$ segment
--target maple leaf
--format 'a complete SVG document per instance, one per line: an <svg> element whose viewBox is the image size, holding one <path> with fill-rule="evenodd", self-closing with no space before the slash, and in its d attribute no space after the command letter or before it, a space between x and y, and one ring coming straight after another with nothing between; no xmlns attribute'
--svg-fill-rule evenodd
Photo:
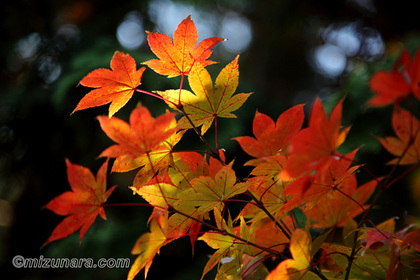
<svg viewBox="0 0 420 280"><path fill-rule="evenodd" d="M86 232L99 214L103 219L106 219L103 204L111 194L116 186L114 186L106 191L106 175L108 164L108 160L101 166L95 178L89 169L79 165L73 164L67 159L66 160L68 181L72 190L64 193L58 196L52 200L44 207L59 215L67 216L62 222L58 224L49 238L43 246L51 242L68 236L81 228L80 233L80 242Z"/></svg>
<svg viewBox="0 0 420 280"><path fill-rule="evenodd" d="M105 116L99 116L98 119L102 129L110 139L119 144L112 145L100 154L100 157L104 157L117 158L123 156L130 157L134 159L144 154L150 153L155 149L159 149L163 144L163 142L176 132L177 128L170 128L170 125L174 118L174 113L167 113L154 119L147 108L143 106L137 106L132 112L130 116L129 124L120 119L115 117L109 118Z"/></svg>
<svg viewBox="0 0 420 280"><path fill-rule="evenodd" d="M356 189L357 183L353 173L348 179L343 181L340 191L331 191L328 196L326 195L321 199L317 201L315 205L310 207L304 206L303 210L306 215L313 223L312 227L317 228L344 227L349 219L351 219L362 213L367 206L363 205L370 197L375 190L377 182L373 180L357 188Z"/></svg>
<svg viewBox="0 0 420 280"><path fill-rule="evenodd" d="M357 150L354 151L340 158L338 157L332 157L327 166L320 171L314 174L308 174L297 179L288 185L282 194L285 195L293 195L293 197L287 201L283 207L283 211L289 212L294 208L306 203L306 207L311 207L317 204L325 198L331 196L331 193L336 191L337 189L342 188L344 183L348 184L347 180L354 180L356 178L351 175L357 170L359 166L354 166L350 167Z"/></svg>
<svg viewBox="0 0 420 280"><path fill-rule="evenodd" d="M126 172L134 169L141 168L136 175L133 182L133 187L137 189L147 184L153 177L157 173L163 175L167 172L169 167L175 165L180 161L189 159L191 162L200 161L202 156L194 152L179 152L173 153L173 149L182 137L185 131L179 131L171 136L163 142L161 146L155 148L147 154L138 155L132 154L126 154L118 157L114 162L112 169L113 172ZM169 128L176 128L176 120L174 119Z"/></svg>
<svg viewBox="0 0 420 280"><path fill-rule="evenodd" d="M404 254L404 251L412 247L418 251L420 251L420 230L418 230L407 233L414 225L410 225L402 229L395 233L395 218L393 217L372 228L366 228L361 231L368 231L358 237L364 247L362 255L366 253L370 249L376 249L380 248L384 246L394 246L398 248L399 254Z"/></svg>
<svg viewBox="0 0 420 280"><path fill-rule="evenodd" d="M369 252L362 256L361 250L358 251L353 260L353 265L350 274L349 279L385 279L385 269L388 265L389 261L389 257L381 253ZM325 242L321 246L323 254L322 260L323 264L322 270L324 275L329 276L328 279L336 279L338 275L344 274L348 266L349 261L347 256L350 256L352 249L351 247ZM330 269L332 273L327 273ZM412 278L403 278L407 280Z"/></svg>
<svg viewBox="0 0 420 280"><path fill-rule="evenodd" d="M375 255L375 257L381 254L385 255L386 252L388 267L386 271L386 279L418 279L418 274L412 269L416 266L417 258L412 249L420 250L420 234L419 230L407 233L413 225L410 225L395 233L395 218L391 218L372 228L362 228L361 231L365 233L360 235L358 239L361 241L361 244L364 248L360 255L362 256L371 255ZM385 249L380 249L385 246ZM385 269L382 266L382 271Z"/></svg>
<svg viewBox="0 0 420 280"><path fill-rule="evenodd" d="M156 72L162 75L166 75L170 78L183 74L188 75L195 66L202 67L215 63L214 61L206 60L213 52L209 49L226 39L214 37L205 39L196 46L198 38L196 27L190 15L180 23L174 33L174 39L172 43L171 38L164 34L152 32L147 32L149 45L152 51L159 59L153 59L142 63L147 65Z"/></svg>
<svg viewBox="0 0 420 280"><path fill-rule="evenodd" d="M179 199L177 202L177 206L182 207L194 207L199 206L198 211L200 215L210 211L215 207L222 209L226 200L246 191L249 186L245 183L236 183L236 178L235 173L229 165L222 167L216 174L209 176L201 176L191 180L191 188L188 189L179 194Z"/></svg>
<svg viewBox="0 0 420 280"><path fill-rule="evenodd" d="M197 176L208 173L208 167L201 169L201 163L205 160L200 154L193 152L180 152L174 154L174 161L170 163L170 167L167 167L167 172L162 175L156 176L145 185L138 185L134 181L134 186L130 188L153 206L154 206L156 211L160 211L173 205L178 201L178 196L182 191L191 187L190 180ZM194 251L194 243L198 235L201 224L195 221L189 217L193 217L199 220L202 220L202 215L197 215L197 209L193 207L188 207L182 206L183 213L188 215L188 217L177 213L173 214L168 220L167 225L166 236L168 240L172 239L176 239L185 235L188 230L192 245Z"/></svg>
<svg viewBox="0 0 420 280"><path fill-rule="evenodd" d="M329 119L327 117L324 106L318 97L314 103L312 108L308 127L298 132L293 138L290 147L290 155L287 161L285 170L281 172L280 177L285 180L298 176L305 172L320 169L328 165L328 161L333 157L336 150L344 141L350 128L341 129L342 105L342 100L335 106L331 112Z"/></svg>
<svg viewBox="0 0 420 280"><path fill-rule="evenodd" d="M184 207L183 213L189 216L187 216L176 213L170 216L168 220L167 238L174 240L184 236L189 231L190 240L192 245L192 251L194 251L194 243L197 238L198 234L200 233L201 223L189 218L192 217L198 220L202 220L203 216L197 214L197 209L193 208L185 209Z"/></svg>
<svg viewBox="0 0 420 280"><path fill-rule="evenodd" d="M233 251L231 256L222 258L221 262L221 266L218 267L217 274L215 280L241 280L245 279L249 280L254 279L265 279L269 272L265 265L263 264L264 258L261 256L251 256L237 251Z"/></svg>
<svg viewBox="0 0 420 280"><path fill-rule="evenodd" d="M135 185L129 188L141 196L153 206L162 208L166 208L173 205L178 199L178 194L187 189L191 188L190 182L195 176L193 172L191 172L191 166L182 159L181 159L174 163L170 164L174 167L168 167L168 170L162 174L158 174L152 179L147 182L147 184L140 186ZM195 160L200 160L200 157L195 157ZM197 176L199 176L201 172L197 172ZM186 179L186 183L182 182ZM181 154L187 154L186 152ZM182 179L179 177L185 177Z"/></svg>
<svg viewBox="0 0 420 280"><path fill-rule="evenodd" d="M216 231L209 231L203 234L203 235L197 239L205 242L212 248L217 250L210 258L206 264L201 279L217 264L221 264L230 262L234 259L242 259L243 252L246 252L248 246L242 242L235 242L234 233L233 222L229 213L227 221L221 217L221 213L216 206L214 209L214 214L216 222L218 228L224 230L230 234L229 235ZM246 240L250 240L249 232L243 219L241 221L241 226L239 236ZM238 267L239 268L238 272L242 269Z"/></svg>
<svg viewBox="0 0 420 280"><path fill-rule="evenodd" d="M156 147L150 152L146 154L129 153L118 156L114 162L112 169L112 172L127 172L135 169L140 168L135 177L133 184L133 188L136 189L148 184L151 179L158 173L162 175L168 172L169 167L177 168L178 164L183 166L180 170L178 167L176 174L182 177L187 178L186 172L194 172L195 168L203 162L203 157L198 153L189 151L183 152L178 151L176 152L173 151L174 146L180 141L186 130L182 130L170 135L161 145ZM177 123L174 117L169 126L168 129L173 129L177 128ZM189 167L192 170L186 171ZM178 181L177 185L181 183Z"/></svg>
<svg viewBox="0 0 420 280"><path fill-rule="evenodd" d="M275 217L281 216L284 212L280 211L284 205L288 200L286 196L282 194L283 191L287 185L287 182L279 180L268 179L259 175L258 177L253 177L247 180L245 184L249 184L249 191L263 204L267 211L271 213ZM239 215L248 218L252 216L253 222L266 218L267 214L257 205L251 203L247 203L242 210Z"/></svg>
<svg viewBox="0 0 420 280"><path fill-rule="evenodd" d="M182 90L180 95L180 90L168 90L157 93L167 100L167 104L175 110L180 111L176 104L180 103L184 110L196 127L202 125L201 132L203 134L207 131L213 122L217 117L232 118L236 117L232 112L240 108L250 95L244 93L233 95L238 85L239 79L238 61L239 55L221 71L215 81L215 87L213 90L213 84L209 73L205 68L201 68L194 71L188 76L190 86L194 93L186 90ZM179 120L178 124L180 128L191 128L191 125L185 116Z"/></svg>
<svg viewBox="0 0 420 280"><path fill-rule="evenodd" d="M375 95L369 102L369 105L374 106L381 106L395 103L399 103L405 99L408 95L413 94L420 100L420 48L418 51L413 61L407 50L404 49L401 56L395 63L391 72L385 71L377 71L370 81L370 86Z"/></svg>
<svg viewBox="0 0 420 280"><path fill-rule="evenodd" d="M391 218L380 224L375 226L375 228L367 228L361 230L367 230L367 232L359 236L358 239L361 240L361 244L364 245L364 249L361 255L364 255L368 249L377 249L385 245L389 245L390 242L393 242L392 238L395 230L395 218ZM403 234L402 235L408 230L406 229Z"/></svg>
<svg viewBox="0 0 420 280"><path fill-rule="evenodd" d="M174 161L170 163L170 167L168 171L169 176L174 184L183 190L191 187L190 181L197 177L204 175L209 176L209 166L207 162L205 157L195 152L178 152L174 154ZM180 160L176 160L178 156Z"/></svg>
<svg viewBox="0 0 420 280"><path fill-rule="evenodd" d="M138 239L133 248L131 252L133 254L137 254L139 255L134 262L131 267L128 275L127 280L131 280L145 267L145 278L147 278L148 271L156 254L159 253L161 247L167 244L166 229L167 231L167 217L162 217L166 214L161 211L155 211L150 223L150 232L144 234Z"/></svg>
<svg viewBox="0 0 420 280"><path fill-rule="evenodd" d="M401 245L402 246L406 245L411 246L420 252L420 230L416 230L407 234Z"/></svg>
<svg viewBox="0 0 420 280"><path fill-rule="evenodd" d="M156 207L166 208L174 204L178 199L177 197L180 191L178 187L172 184L164 183L157 183L155 184L147 185L137 189L133 187L132 189L150 204Z"/></svg>
<svg viewBox="0 0 420 280"><path fill-rule="evenodd" d="M420 160L420 123L409 111L405 110L398 106L396 106L393 113L392 122L394 130L398 138L392 137L378 138L379 141L386 150L397 157L389 162L389 164L396 164L405 165L418 163Z"/></svg>
<svg viewBox="0 0 420 280"><path fill-rule="evenodd" d="M288 259L283 261L273 270L270 273L266 278L266 280L284 279L318 279L320 278L308 270L310 267L312 242L311 237L305 230L301 229L296 229L293 233L290 242L290 251L292 255L293 259Z"/></svg>
<svg viewBox="0 0 420 280"><path fill-rule="evenodd" d="M207 243L210 247L217 250L210 258L205 267L202 275L201 279L203 279L204 275L208 273L216 264L220 263L221 259L229 252L231 247L234 243L234 238L230 236L221 234L220 232L209 231L204 234L197 239L203 241Z"/></svg>
<svg viewBox="0 0 420 280"><path fill-rule="evenodd" d="M283 170L286 164L286 157L282 155L278 154L277 155L265 157L259 161L258 165L252 170L251 175L258 176L267 176L271 178L276 178L279 173Z"/></svg>
<svg viewBox="0 0 420 280"><path fill-rule="evenodd" d="M139 188L131 187L132 190L143 198L151 205L155 207L153 212L162 212L162 209L166 209L175 204L178 200L178 196L185 188L179 185L174 185L169 177L169 173L166 173L163 179L155 177L154 179L150 181L148 185L142 186ZM177 213L171 215L167 221L166 232L166 238L168 242L179 238L183 236L190 230L190 237L192 245L192 249L194 249L194 243L198 235L201 224L190 218L191 217L199 220L203 217L197 214L197 209L193 207L182 207L182 211L184 215Z"/></svg>
<svg viewBox="0 0 420 280"><path fill-rule="evenodd" d="M289 242L289 240L273 221L267 218L258 221L252 224L249 228L250 232L253 232L255 236L253 242L261 246L278 252L282 252L286 247ZM293 221L291 216L286 216L283 221L287 228L292 229L294 228ZM261 253L266 255L268 253L255 248L254 250L261 254Z"/></svg>
<svg viewBox="0 0 420 280"><path fill-rule="evenodd" d="M111 103L109 110L109 117L111 117L121 108L127 103L132 96L136 87L141 84L141 78L146 68L144 67L137 70L135 60L128 54L116 51L111 61L111 67L112 71L104 68L95 70L86 75L79 83L84 86L95 88L82 98L72 113L76 112L76 111Z"/></svg>
<svg viewBox="0 0 420 280"><path fill-rule="evenodd" d="M257 111L253 121L253 133L255 138L247 136L232 138L239 143L244 151L248 154L258 159L270 156L274 156L278 153L285 153L292 138L301 128L304 118L303 105L297 105L280 114L275 124L270 117ZM248 165L257 165L259 161L252 160L246 163Z"/></svg>

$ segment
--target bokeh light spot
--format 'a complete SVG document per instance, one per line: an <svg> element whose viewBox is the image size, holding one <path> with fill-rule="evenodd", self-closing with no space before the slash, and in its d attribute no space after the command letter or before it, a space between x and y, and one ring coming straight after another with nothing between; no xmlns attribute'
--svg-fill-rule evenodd
<svg viewBox="0 0 420 280"><path fill-rule="evenodd" d="M248 19L235 13L229 13L223 18L220 36L221 37L229 40L221 45L223 48L232 53L236 53L244 51L248 47L251 42L252 38L252 28L251 24Z"/></svg>
<svg viewBox="0 0 420 280"><path fill-rule="evenodd" d="M343 51L338 47L334 45L330 44L326 44L316 48L314 51L314 60L318 70L323 74L330 77L334 77L338 76L343 73L346 67L347 59Z"/></svg>
<svg viewBox="0 0 420 280"><path fill-rule="evenodd" d="M125 18L117 28L117 38L122 47L130 50L135 49L141 46L145 39L145 35L142 20L142 18L140 14L136 12L129 12L125 17Z"/></svg>

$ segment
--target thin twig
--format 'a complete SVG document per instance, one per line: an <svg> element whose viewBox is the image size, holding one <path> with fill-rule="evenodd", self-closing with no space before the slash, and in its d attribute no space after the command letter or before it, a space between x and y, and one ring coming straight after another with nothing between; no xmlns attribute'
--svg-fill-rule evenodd
<svg viewBox="0 0 420 280"><path fill-rule="evenodd" d="M242 241L245 244L252 246L269 253L276 256L278 258L284 261L285 257L278 252L251 242L245 239L234 234L230 233L226 230L220 229L213 225L198 219L180 211L172 207L169 207L168 211L172 211L179 214L191 219L202 224L202 225L207 227L214 231L216 231L222 234L222 235L226 235L238 240Z"/></svg>

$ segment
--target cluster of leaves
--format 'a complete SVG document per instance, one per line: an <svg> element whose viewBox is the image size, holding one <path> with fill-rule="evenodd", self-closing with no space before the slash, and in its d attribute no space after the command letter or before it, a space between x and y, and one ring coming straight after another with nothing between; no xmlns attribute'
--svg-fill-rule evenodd
<svg viewBox="0 0 420 280"><path fill-rule="evenodd" d="M150 231L139 237L131 252L138 255L129 272L128 279L132 279L143 269L146 276L154 258L162 247L179 238L189 236L193 248L197 240L203 241L215 250L204 268L203 276L217 266L216 279L411 279L417 278L420 246L420 232L413 224L397 232L393 218L378 225L370 223L368 216L379 195L402 177L420 166L420 124L410 111L399 106L402 100L409 99L411 103L420 99L420 50L413 60L405 50L391 72L380 71L371 78L371 87L375 94L369 104L373 106L395 105L392 122L396 135L378 139L385 149L396 157L388 164L395 166L388 175L379 179L354 160L358 149L344 155L336 151L345 140L350 128L341 126L343 100L339 101L328 116L320 98L314 101L306 126L303 105L297 105L282 113L276 121L257 111L253 121L253 137L245 136L233 138L251 158L245 165L254 167L245 181L237 177L232 162L227 162L223 150L217 148L217 122L219 118L235 118L233 112L241 107L251 93L235 93L239 81L238 56L221 70L214 83L206 67L214 62L209 60L211 49L225 39L215 37L206 39L197 44L197 30L190 16L181 22L174 34L173 40L164 34L147 32L150 48L158 58L141 63L167 78L182 76L179 89L149 92L138 88L145 67L138 69L132 56L117 51L111 61L111 69L96 69L83 78L79 84L93 88L78 104L75 111L110 103L109 116L98 116L101 128L115 143L99 155L107 159L95 178L90 171L67 160L68 179L72 189L49 202L46 207L57 214L67 216L56 228L46 243L65 237L81 228L80 241L98 214L105 219L104 204L115 187L106 190L106 172L109 159L113 159L112 172L125 172L138 169L130 189L154 208L149 220ZM135 92L144 93L163 100L172 109L180 114L168 112L154 119L146 107L139 105L132 111L128 122L112 116L129 101ZM207 147L207 151L179 151L174 148L188 129L193 129ZM210 145L203 136L213 125L216 132L216 148ZM355 174L357 170L367 171L373 180L359 184ZM236 217L232 217L228 207L230 203L246 204ZM394 175L397 165L413 165L410 170L398 177ZM278 263L270 272L265 265L270 260ZM186 76L191 91L182 87ZM340 227L343 237L333 236Z"/></svg>

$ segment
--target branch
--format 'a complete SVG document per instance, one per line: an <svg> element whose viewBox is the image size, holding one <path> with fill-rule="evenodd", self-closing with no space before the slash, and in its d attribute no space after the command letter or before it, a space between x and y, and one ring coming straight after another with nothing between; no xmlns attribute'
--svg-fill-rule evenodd
<svg viewBox="0 0 420 280"><path fill-rule="evenodd" d="M258 207L266 213L266 214L275 224L290 241L291 235L291 231L288 229L287 224L286 226L282 220L280 220L278 221L267 209L260 200L259 201L257 197L255 197L248 189L246 193L250 196L251 196L252 200L254 200Z"/></svg>
<svg viewBox="0 0 420 280"><path fill-rule="evenodd" d="M215 158L224 164L219 155L210 145L192 121L188 114L185 111L182 105L182 104L180 105L176 105L177 107L187 119L196 133L199 137L201 141L205 144L211 153L213 158Z"/></svg>
<svg viewBox="0 0 420 280"><path fill-rule="evenodd" d="M168 211L172 211L179 214L198 222L214 231L216 231L224 235L226 235L243 242L248 245L252 246L269 253L273 255L282 260L283 260L287 259L278 252L264 247L249 241L234 234L227 232L226 230L220 229L215 226L204 221L198 219L180 211L171 206L169 206Z"/></svg>
<svg viewBox="0 0 420 280"><path fill-rule="evenodd" d="M182 113L185 116L192 127L201 140L207 147L211 153L213 157L224 165L225 165L219 154L217 150L215 151L210 145L192 121L188 114L186 112L181 103L181 94L182 86L184 75L182 75L181 83L180 88L179 104L174 104ZM265 207L262 202L257 199L251 192L247 190L247 194L256 202L258 207L264 211L267 215L276 225L290 241L291 232L284 223L281 219L279 223ZM217 130L216 132L216 146L217 144ZM217 117L216 119L216 126L217 124Z"/></svg>
<svg viewBox="0 0 420 280"><path fill-rule="evenodd" d="M399 163L407 152L410 145L407 145L406 149L403 152L394 166L388 174L383 181L385 182L380 184L382 185L381 186L378 191L373 200L373 201L368 208L364 213L361 219L356 228L356 229L360 229L360 228L365 221L370 212L373 208L373 207L376 203L377 200L383 191L387 189L395 180L388 183L392 177L396 170L396 168ZM349 263L346 270L346 274L344 280L348 280L350 276L350 274L351 268L355 258L359 230L355 230L353 245L351 253L349 257ZM399 179L400 177L396 178Z"/></svg>
<svg viewBox="0 0 420 280"><path fill-rule="evenodd" d="M144 90L138 89L136 87L135 91L146 94L151 96L162 100L166 102L168 102L174 105L175 106L176 106L178 105L173 102L164 98L157 94L149 92Z"/></svg>
<svg viewBox="0 0 420 280"><path fill-rule="evenodd" d="M314 273L320 278L324 280L328 280L328 278L323 275L319 270L317 267L314 267L309 270Z"/></svg>

